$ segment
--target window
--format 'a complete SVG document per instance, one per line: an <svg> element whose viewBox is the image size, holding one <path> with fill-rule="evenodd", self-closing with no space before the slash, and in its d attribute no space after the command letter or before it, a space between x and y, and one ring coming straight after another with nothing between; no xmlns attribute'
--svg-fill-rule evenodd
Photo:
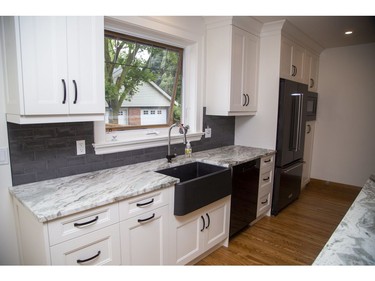
<svg viewBox="0 0 375 281"><path fill-rule="evenodd" d="M187 136L189 141L192 142L200 140L202 136L203 100L202 92L203 80L202 76L203 64L203 47L204 23L201 17L192 17L187 20L192 23L187 25L186 19L180 17L172 18L137 17L105 17L105 29L114 32L114 34L129 34L137 38L143 38L155 42L162 42L162 45L176 46L183 54L183 60L179 61L182 65L183 73L180 78L179 87L181 86L181 103L179 103L181 110L181 122L190 126ZM102 154L133 150L167 145L169 129L164 120L160 125L134 127L119 131L115 130L110 131L105 127L108 122L102 121L94 122L94 148L96 154ZM143 115L143 109L141 112L144 117L153 117L151 121L155 122L155 118L163 121L168 111L159 107L150 106L144 109L150 113L150 110L160 110L162 114L148 115ZM171 143L181 143L183 139L176 128L171 131ZM124 109L124 125L130 114L131 106L128 110ZM194 28L199 21L202 28L197 34ZM107 112L105 120L109 120L109 112ZM176 25L171 25L170 18ZM178 94L175 101L179 102Z"/></svg>
<svg viewBox="0 0 375 281"><path fill-rule="evenodd" d="M106 131L114 131L145 128L167 127L174 123L182 121L181 111L182 103L181 93L182 69L182 59L183 49L160 43L108 31L105 31L105 88L106 110ZM160 109L160 116L156 116L156 109L145 109L155 107ZM120 114L123 111L129 112L126 116ZM165 114L161 115L162 110Z"/></svg>

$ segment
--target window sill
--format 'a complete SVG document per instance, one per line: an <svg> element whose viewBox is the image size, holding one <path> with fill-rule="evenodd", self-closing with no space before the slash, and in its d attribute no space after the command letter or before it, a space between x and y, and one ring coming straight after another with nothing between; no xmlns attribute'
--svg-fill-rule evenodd
<svg viewBox="0 0 375 281"><path fill-rule="evenodd" d="M103 143L97 143L93 144L94 149L96 154L104 154L113 153L146 148L159 146L168 145L168 136L154 136L146 139L144 138L135 139L124 141L114 141ZM204 133L202 131L197 133L188 133L187 136L188 141L192 142L193 141L199 141ZM183 136L179 134L180 135L171 135L171 144L183 143Z"/></svg>

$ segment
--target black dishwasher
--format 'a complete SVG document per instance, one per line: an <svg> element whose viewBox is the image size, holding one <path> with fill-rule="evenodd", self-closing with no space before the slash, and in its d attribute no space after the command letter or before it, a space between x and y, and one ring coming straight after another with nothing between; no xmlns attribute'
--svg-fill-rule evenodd
<svg viewBox="0 0 375 281"><path fill-rule="evenodd" d="M230 231L229 235L232 236L247 226L256 219L259 179L259 173L260 159L250 161L233 167L232 176L232 189L231 202L230 225Z"/></svg>

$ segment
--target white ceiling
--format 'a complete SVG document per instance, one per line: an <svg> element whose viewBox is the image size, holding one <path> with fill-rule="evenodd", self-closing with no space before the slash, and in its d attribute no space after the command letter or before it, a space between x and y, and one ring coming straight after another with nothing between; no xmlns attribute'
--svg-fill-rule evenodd
<svg viewBox="0 0 375 281"><path fill-rule="evenodd" d="M375 42L375 16L257 16L255 18L264 23L282 19L286 19L291 23L302 31L317 43L325 49L327 48L342 47L352 45L363 44ZM343 33L348 30L352 30L353 34L349 36Z"/></svg>

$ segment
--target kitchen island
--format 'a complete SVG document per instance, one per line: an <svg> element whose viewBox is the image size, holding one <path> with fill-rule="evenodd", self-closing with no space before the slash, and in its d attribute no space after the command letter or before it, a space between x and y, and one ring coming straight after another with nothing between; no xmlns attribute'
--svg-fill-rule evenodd
<svg viewBox="0 0 375 281"><path fill-rule="evenodd" d="M361 191L340 223L312 265L375 265L375 175L371 175L369 179L366 182Z"/></svg>

